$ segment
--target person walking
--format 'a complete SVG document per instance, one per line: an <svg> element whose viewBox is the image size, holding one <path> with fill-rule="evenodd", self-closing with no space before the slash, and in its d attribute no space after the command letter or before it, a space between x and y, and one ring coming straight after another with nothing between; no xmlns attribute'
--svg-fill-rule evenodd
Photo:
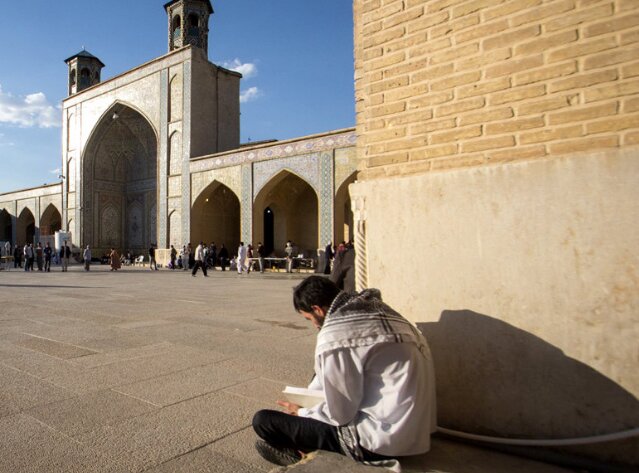
<svg viewBox="0 0 639 473"><path fill-rule="evenodd" d="M149 263L150 269L151 271L155 270L156 271L158 270L156 261L155 252L155 245L151 243L149 250L148 249L149 257Z"/></svg>
<svg viewBox="0 0 639 473"><path fill-rule="evenodd" d="M243 271L247 270L246 265L247 252L247 248L244 246L244 242L240 242L238 249L237 260L237 272L241 275Z"/></svg>
<svg viewBox="0 0 639 473"><path fill-rule="evenodd" d="M68 270L69 259L71 255L71 250L66 240L65 240L63 245L60 251L60 258L62 266L62 272L67 272Z"/></svg>
<svg viewBox="0 0 639 473"><path fill-rule="evenodd" d="M52 250L48 241L43 251L44 257L44 271L46 272L50 272L51 263L52 255Z"/></svg>
<svg viewBox="0 0 639 473"><path fill-rule="evenodd" d="M39 271L43 271L43 249L40 242L38 242L35 251L36 263L38 270Z"/></svg>
<svg viewBox="0 0 639 473"><path fill-rule="evenodd" d="M201 268L203 273L204 277L208 277L205 263L204 254L204 249L203 242L200 242L195 251L194 256L194 262L192 272L192 277L196 277L196 274L199 268Z"/></svg>
<svg viewBox="0 0 639 473"><path fill-rule="evenodd" d="M219 259L222 272L223 270L224 272L227 265L228 265L229 259L229 255L228 250L223 243L221 246L219 253Z"/></svg>
<svg viewBox="0 0 639 473"><path fill-rule="evenodd" d="M87 245L83 253L84 267L85 271L89 271L90 269L91 257L92 257L90 247L91 246Z"/></svg>

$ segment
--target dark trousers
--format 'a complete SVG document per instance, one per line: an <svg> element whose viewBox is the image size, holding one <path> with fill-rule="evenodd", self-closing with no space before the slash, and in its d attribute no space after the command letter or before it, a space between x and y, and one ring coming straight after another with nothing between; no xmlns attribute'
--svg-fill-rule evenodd
<svg viewBox="0 0 639 473"><path fill-rule="evenodd" d="M257 435L268 443L276 447L298 450L306 453L317 450L324 450L344 454L340 446L337 428L333 426L317 420L296 416L273 410L260 410L253 416L253 427ZM365 461L385 460L391 458L362 449Z"/></svg>
<svg viewBox="0 0 639 473"><path fill-rule="evenodd" d="M192 271L192 275L196 275L198 268L201 268L204 275L205 276L207 276L207 272L206 265L202 263L204 262L202 261L195 261L193 267Z"/></svg>

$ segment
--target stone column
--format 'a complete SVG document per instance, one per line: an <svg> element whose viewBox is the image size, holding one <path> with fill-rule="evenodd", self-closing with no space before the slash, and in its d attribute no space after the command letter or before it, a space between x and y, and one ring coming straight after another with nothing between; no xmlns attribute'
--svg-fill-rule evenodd
<svg viewBox="0 0 639 473"><path fill-rule="evenodd" d="M241 217L241 239L247 244L252 243L253 233L253 229L252 225L253 221L253 171L252 164L242 164L241 171L241 207L240 211Z"/></svg>
<svg viewBox="0 0 639 473"><path fill-rule="evenodd" d="M158 248L168 248L168 225L167 221L168 217L168 126L169 86L168 69L161 70L160 99L160 116L158 156L158 200L156 210L158 214L157 225L157 242Z"/></svg>
<svg viewBox="0 0 639 473"><path fill-rule="evenodd" d="M355 182L349 186L349 190L351 197L351 207L353 211L354 225L355 254L356 290L360 291L368 287L368 271L366 223L366 198L361 183Z"/></svg>
<svg viewBox="0 0 639 473"><path fill-rule="evenodd" d="M17 208L17 202L13 200L12 204L12 208L10 214L12 226L12 237L11 235L12 242L12 246L15 247L17 243L17 214L16 216Z"/></svg>
<svg viewBox="0 0 639 473"><path fill-rule="evenodd" d="M323 248L329 241L333 241L334 229L334 163L333 152L326 152L321 154L319 162L320 170L319 178L320 180L319 210L319 237L318 248Z"/></svg>
<svg viewBox="0 0 639 473"><path fill-rule="evenodd" d="M35 223L34 235L33 240L34 238L34 249L37 244L40 238L41 212L40 198L36 196L34 204L34 213L35 211L34 219L38 218Z"/></svg>

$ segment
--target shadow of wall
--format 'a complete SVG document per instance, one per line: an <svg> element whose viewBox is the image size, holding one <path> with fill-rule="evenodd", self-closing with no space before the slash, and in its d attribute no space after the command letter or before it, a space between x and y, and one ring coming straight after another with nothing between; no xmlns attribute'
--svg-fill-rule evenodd
<svg viewBox="0 0 639 473"><path fill-rule="evenodd" d="M442 312L439 322L417 324L428 340L434 358L437 381L438 426L487 436L542 439L586 437L631 429L639 426L639 400L614 382L588 366L565 355L562 351L538 337L492 317L467 310L447 311ZM634 439L576 447L565 447L560 450L603 460L639 466L639 439Z"/></svg>

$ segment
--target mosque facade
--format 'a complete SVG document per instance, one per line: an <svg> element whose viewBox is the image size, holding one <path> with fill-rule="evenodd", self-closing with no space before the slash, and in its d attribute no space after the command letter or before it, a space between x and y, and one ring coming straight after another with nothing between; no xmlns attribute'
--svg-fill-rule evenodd
<svg viewBox="0 0 639 473"><path fill-rule="evenodd" d="M262 243L276 254L282 253L287 240L295 241L300 253L310 256L329 242L352 238L352 217L348 187L356 175L355 129L346 129L284 141L273 141L240 145L240 74L208 61L208 23L213 10L209 0L173 0L164 5L167 15L168 54L105 81L101 81L102 61L85 50L67 59L69 96L62 102L62 183L0 195L0 240L20 245L45 239L60 229L70 233L74 247L92 246L96 255L113 248L144 254L152 243L163 249L200 241L222 243L234 249L240 241Z"/></svg>

